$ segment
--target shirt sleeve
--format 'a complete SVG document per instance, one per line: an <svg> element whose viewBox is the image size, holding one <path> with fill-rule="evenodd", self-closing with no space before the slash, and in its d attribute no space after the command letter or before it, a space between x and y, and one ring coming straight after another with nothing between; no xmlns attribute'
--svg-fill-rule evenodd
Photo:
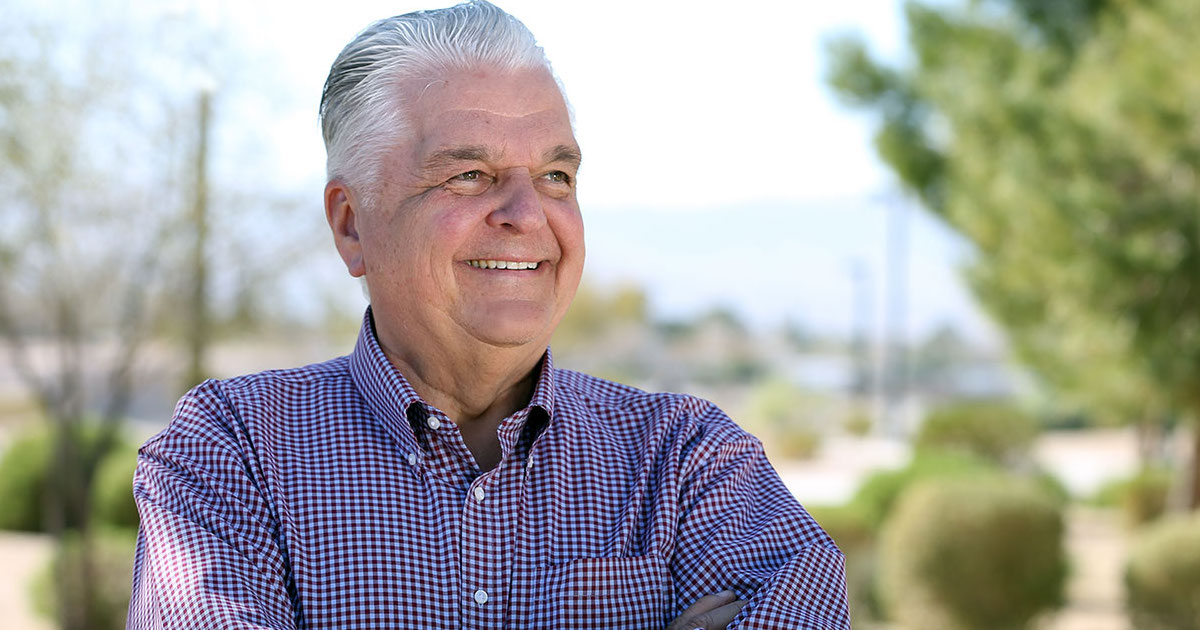
<svg viewBox="0 0 1200 630"><path fill-rule="evenodd" d="M729 629L850 629L842 552L791 494L765 456L760 442L737 426L718 409L709 406L681 451L681 515L672 570L677 588L678 613L703 595L730 589L750 602L730 625Z"/></svg>
<svg viewBox="0 0 1200 630"><path fill-rule="evenodd" d="M218 382L205 382L179 403L169 428L142 446L134 479L134 494L140 516L132 590L127 629L295 629L297 616L286 586L286 563L278 541L278 530L262 488L261 477L233 408L222 393Z"/></svg>

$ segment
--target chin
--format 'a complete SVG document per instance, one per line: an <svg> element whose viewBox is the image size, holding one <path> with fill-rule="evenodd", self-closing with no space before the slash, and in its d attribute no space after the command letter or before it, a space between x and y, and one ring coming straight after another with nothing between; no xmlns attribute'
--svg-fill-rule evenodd
<svg viewBox="0 0 1200 630"><path fill-rule="evenodd" d="M516 304L505 304L500 308L488 308L472 314L465 326L476 339L493 346L509 348L536 345L542 348L548 345L553 328L552 312L541 304L518 303Z"/></svg>
<svg viewBox="0 0 1200 630"><path fill-rule="evenodd" d="M492 346L502 348L515 348L533 345L543 348L549 343L549 335L543 335L540 330L536 332L525 330L500 330L493 328L473 331L473 336L480 341Z"/></svg>

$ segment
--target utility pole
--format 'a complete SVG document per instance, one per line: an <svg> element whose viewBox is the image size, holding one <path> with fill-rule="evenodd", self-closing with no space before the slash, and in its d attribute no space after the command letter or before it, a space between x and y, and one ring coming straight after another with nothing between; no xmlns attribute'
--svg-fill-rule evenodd
<svg viewBox="0 0 1200 630"><path fill-rule="evenodd" d="M884 355L883 396L884 400L883 431L885 436L896 438L901 436L906 428L902 426L902 407L908 392L908 336L907 332L908 286L908 233L909 211L908 204L895 195L887 197L887 233L885 246L887 285Z"/></svg>
<svg viewBox="0 0 1200 630"><path fill-rule="evenodd" d="M208 182L207 171L211 110L211 89L202 88L198 100L198 138L194 166L194 194L190 217L194 233L193 247L191 259L191 292L188 313L188 327L185 333L188 344L189 360L185 388L190 388L207 378L206 353L210 341L211 331L208 298L208 266L207 251L208 229Z"/></svg>
<svg viewBox="0 0 1200 630"><path fill-rule="evenodd" d="M852 286L852 302L853 324L851 347L852 363L853 368L850 392L857 404L868 397L873 390L870 341L872 324L871 285L869 272L865 263L860 259L851 260L850 271Z"/></svg>

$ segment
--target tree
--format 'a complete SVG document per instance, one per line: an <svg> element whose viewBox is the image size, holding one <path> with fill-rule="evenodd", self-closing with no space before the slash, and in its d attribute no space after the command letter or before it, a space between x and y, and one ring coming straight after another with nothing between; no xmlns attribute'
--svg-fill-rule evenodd
<svg viewBox="0 0 1200 630"><path fill-rule="evenodd" d="M913 62L900 68L875 61L861 40L845 36L831 43L831 84L848 103L870 109L880 118L877 151L907 189L974 244L977 255L967 276L978 299L1007 330L1018 355L1046 380L1097 411L1159 417L1163 410L1200 420L1200 126L1195 103L1200 102L1200 5L1190 0L1061 0L983 0L957 4L906 5ZM1191 506L1200 506L1200 433L1197 429L1191 478Z"/></svg>
<svg viewBox="0 0 1200 630"><path fill-rule="evenodd" d="M47 25L7 22L0 43L0 177L0 224L0 331L15 369L52 425L54 463L45 505L48 527L60 541L76 535L88 559L91 478L102 457L113 445L133 388L133 371L151 315L149 296L160 279L155 259L159 247L170 246L174 226L170 214L155 212L174 203L169 194L154 194L155 173L142 156L158 155L144 137L113 135L119 120L132 115L137 92L115 65L91 64L84 60L105 58L120 48L100 32L66 46ZM94 618L93 565L86 560L79 565L81 592L62 593L58 624L64 629L89 628ZM68 76L63 67L77 62L84 71ZM60 575L54 583L61 586L70 582Z"/></svg>
<svg viewBox="0 0 1200 630"><path fill-rule="evenodd" d="M57 14L29 6L5 7L0 33L0 344L51 429L54 465L45 504L48 528L60 545L71 540L79 580L56 574L59 626L65 630L98 627L95 589L102 578L92 560L92 482L103 457L113 446L140 376L138 367L147 339L172 334L182 337L180 288L188 286L189 262L238 279L225 311L244 318L244 288L253 284L264 302L271 303L269 280L289 270L293 254L309 249L310 239L287 238L303 221L280 222L273 216L294 210L295 204L256 181L251 193L223 186L208 196L226 210L207 215L214 224L208 250L191 259L182 254L194 240L187 213L208 186L193 166L204 159L203 142L196 138L197 92L209 89L206 73L233 82L215 70L248 66L210 57L222 49L218 37L198 25L155 15L128 15L125 8L100 3ZM272 225L277 240L266 243L238 223L254 220Z"/></svg>

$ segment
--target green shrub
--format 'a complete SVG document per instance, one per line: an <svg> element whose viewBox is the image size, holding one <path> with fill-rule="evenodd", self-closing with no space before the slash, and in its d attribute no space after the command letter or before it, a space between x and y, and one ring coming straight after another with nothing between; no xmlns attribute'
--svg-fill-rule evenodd
<svg viewBox="0 0 1200 630"><path fill-rule="evenodd" d="M995 477L968 480L931 480L914 487L903 496L880 536L880 590L889 611L905 627L935 630L999 630L1025 627L1036 615L1061 604L1067 566L1063 543L1063 521L1059 504L1033 483Z"/></svg>
<svg viewBox="0 0 1200 630"><path fill-rule="evenodd" d="M820 419L829 414L832 403L829 398L806 391L784 380L772 379L759 384L750 392L745 408L740 416L740 424L747 430L761 439L769 456L789 460L808 459L814 456L820 448L823 436L819 429Z"/></svg>
<svg viewBox="0 0 1200 630"><path fill-rule="evenodd" d="M94 630L117 630L125 627L133 568L136 535L130 530L103 530L92 536L92 586L90 611L85 615L81 601L84 597L83 586L83 547L78 536L67 536L56 551L50 562L31 583L30 592L35 610L46 618L57 618L61 600L71 601L71 613L85 623L76 623L74 627L84 627Z"/></svg>
<svg viewBox="0 0 1200 630"><path fill-rule="evenodd" d="M1134 542L1126 568L1125 578L1127 606L1133 626L1141 630L1193 630L1200 627L1200 513L1195 512L1190 515L1164 519L1145 528Z"/></svg>
<svg viewBox="0 0 1200 630"><path fill-rule="evenodd" d="M950 453L919 454L903 469L877 472L869 476L857 490L851 502L871 529L877 530L881 527L898 499L907 488L919 481L938 478L976 478L981 476L998 474L996 468L972 456Z"/></svg>
<svg viewBox="0 0 1200 630"><path fill-rule="evenodd" d="M864 412L858 411L844 418L842 424L844 430L849 434L855 437L865 437L870 433L874 425L870 416Z"/></svg>
<svg viewBox="0 0 1200 630"><path fill-rule="evenodd" d="M1161 469L1144 469L1130 478L1107 483L1096 495L1095 502L1101 505L1120 509L1125 524L1130 528L1134 528L1159 518L1165 511L1168 494L1172 480L1170 471Z"/></svg>
<svg viewBox="0 0 1200 630"><path fill-rule="evenodd" d="M852 621L855 626L865 625L882 619L882 611L875 586L876 564L876 534L861 512L852 505L808 508L810 512L827 533L832 537L845 556L845 568L849 603Z"/></svg>
<svg viewBox="0 0 1200 630"><path fill-rule="evenodd" d="M999 403L962 403L935 410L924 421L914 441L917 451L953 451L973 455L998 464L1008 464L1026 457L1037 434L1037 423L1032 417L1011 405Z"/></svg>
<svg viewBox="0 0 1200 630"><path fill-rule="evenodd" d="M48 529L44 514L44 503L47 495L53 446L50 431L38 430L18 436L0 456L0 530L44 532ZM128 527L137 525L136 509L132 502L132 474L136 461L136 448L124 440L118 439L117 444L102 460L93 479L93 494L97 510L96 515L101 523ZM95 431L84 431L85 444L95 443Z"/></svg>
<svg viewBox="0 0 1200 630"><path fill-rule="evenodd" d="M51 449L49 435L44 432L31 432L17 437L0 457L0 530L39 532L46 530L43 514L43 503L47 486L47 474L50 463Z"/></svg>
<svg viewBox="0 0 1200 630"><path fill-rule="evenodd" d="M132 480L137 461L137 447L129 443L121 442L100 462L93 480L93 504L94 516L97 524L113 527L137 529L139 518L132 492Z"/></svg>

